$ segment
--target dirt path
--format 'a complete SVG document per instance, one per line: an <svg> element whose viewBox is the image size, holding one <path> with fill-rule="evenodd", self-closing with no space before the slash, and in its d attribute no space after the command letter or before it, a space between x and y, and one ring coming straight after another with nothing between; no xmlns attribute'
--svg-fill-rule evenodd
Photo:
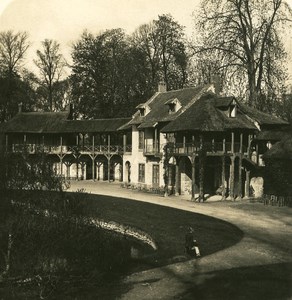
<svg viewBox="0 0 292 300"><path fill-rule="evenodd" d="M239 227L244 233L244 237L238 244L208 256L186 262L173 264L164 267L133 274L124 279L124 284L128 287L126 291L120 299L195 299L194 295L201 295L199 299L259 299L261 295L261 289L263 289L265 299L292 299L292 212L292 208L265 207L261 204L257 203L250 204L218 202L194 203L189 201L187 197L164 197L125 189L116 184L111 184L102 182L96 183L89 181L72 182L70 190L76 190L83 187L86 192L121 197L139 201L144 201L203 214L227 221ZM245 291L240 291L241 286ZM225 278L220 285L221 279Z"/></svg>

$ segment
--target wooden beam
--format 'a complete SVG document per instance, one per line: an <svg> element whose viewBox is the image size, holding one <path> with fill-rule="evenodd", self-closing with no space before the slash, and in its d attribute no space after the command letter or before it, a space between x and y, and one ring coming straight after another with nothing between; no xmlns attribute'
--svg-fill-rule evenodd
<svg viewBox="0 0 292 300"><path fill-rule="evenodd" d="M235 140L235 136L234 132L231 132L231 153L234 153L234 146Z"/></svg>
<svg viewBox="0 0 292 300"><path fill-rule="evenodd" d="M196 157L197 156L193 155L192 164L192 196L191 200L194 201L195 201L195 186L196 188L195 179L195 163Z"/></svg>
<svg viewBox="0 0 292 300"><path fill-rule="evenodd" d="M240 200L242 199L242 154L239 158L238 177L238 195L237 199Z"/></svg>
<svg viewBox="0 0 292 300"><path fill-rule="evenodd" d="M230 168L230 191L229 196L232 201L234 201L234 188L235 172L235 157L230 157L231 161Z"/></svg>
<svg viewBox="0 0 292 300"><path fill-rule="evenodd" d="M175 179L175 194L177 197L180 193L180 176L179 163L177 158L176 161L176 172L175 176L176 174Z"/></svg>
<svg viewBox="0 0 292 300"><path fill-rule="evenodd" d="M224 154L222 157L222 199L223 201L226 200L226 188L225 184L226 180L225 167L226 163L225 161L226 159Z"/></svg>
<svg viewBox="0 0 292 300"><path fill-rule="evenodd" d="M245 193L244 198L249 198L250 194L250 171L246 169L245 171L246 175L245 186Z"/></svg>

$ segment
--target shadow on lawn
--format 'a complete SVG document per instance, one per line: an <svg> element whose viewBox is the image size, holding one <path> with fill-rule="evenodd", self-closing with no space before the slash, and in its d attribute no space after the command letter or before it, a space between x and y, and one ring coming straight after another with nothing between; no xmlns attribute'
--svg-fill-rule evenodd
<svg viewBox="0 0 292 300"><path fill-rule="evenodd" d="M274 264L255 266L237 268L206 273L198 273L194 271L191 280L185 282L187 288L184 293L175 296L176 299L250 299L278 299L291 299L292 293L292 263L282 263L278 264Z"/></svg>

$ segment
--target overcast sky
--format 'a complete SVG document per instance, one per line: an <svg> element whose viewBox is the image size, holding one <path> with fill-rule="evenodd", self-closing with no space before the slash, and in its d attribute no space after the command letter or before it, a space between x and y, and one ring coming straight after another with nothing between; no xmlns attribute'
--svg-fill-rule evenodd
<svg viewBox="0 0 292 300"><path fill-rule="evenodd" d="M156 19L158 15L170 13L180 24L186 26L186 35L191 36L193 29L193 23L192 12L198 8L200 0L185 0L181 1L175 0L0 0L0 31L9 29L25 31L29 32L29 39L32 45L28 54L28 69L32 61L32 57L35 57L35 51L40 48L40 42L46 38L57 40L61 44L63 52L68 58L71 44L79 38L84 28L93 33L112 28L121 28L125 29L127 33L131 33L141 24L150 22L151 20ZM289 49L292 49L291 36L291 32L287 36L287 44ZM292 4L292 0L289 0L290 5ZM292 63L290 68L292 71Z"/></svg>

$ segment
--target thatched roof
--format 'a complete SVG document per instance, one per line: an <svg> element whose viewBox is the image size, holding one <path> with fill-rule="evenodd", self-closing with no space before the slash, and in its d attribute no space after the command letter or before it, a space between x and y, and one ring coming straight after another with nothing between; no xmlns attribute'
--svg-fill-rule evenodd
<svg viewBox="0 0 292 300"><path fill-rule="evenodd" d="M225 107L228 102L230 104L233 99L232 97L229 98L218 98L216 95L210 93L203 96L198 100L183 113L174 120L167 125L161 130L164 132L189 131L224 131L230 129L241 129L256 130L256 126L239 110L238 111L236 117L232 118L227 116L227 115L217 107ZM220 99L222 99L222 106L220 103Z"/></svg>
<svg viewBox="0 0 292 300"><path fill-rule="evenodd" d="M69 116L69 111L63 112L33 112L19 113L14 117L3 125L1 129L5 132L30 133L38 133L49 132L47 133L59 132L60 128L63 122L67 120Z"/></svg>
<svg viewBox="0 0 292 300"><path fill-rule="evenodd" d="M68 133L111 132L118 131L116 130L131 119L129 118L103 119L85 120L68 120L69 112L68 111L64 112L39 112L19 113L13 118L9 121L1 126L1 131L9 133L9 132L20 133Z"/></svg>
<svg viewBox="0 0 292 300"><path fill-rule="evenodd" d="M246 105L242 104L240 104L241 110L250 117L261 125L288 125L289 123L277 117L274 117L273 115L262 112L256 109Z"/></svg>
<svg viewBox="0 0 292 300"><path fill-rule="evenodd" d="M265 130L258 132L258 133L255 138L256 140L269 141L279 141L285 137L286 137L290 134L289 133L286 128L283 128L283 130Z"/></svg>
<svg viewBox="0 0 292 300"><path fill-rule="evenodd" d="M140 124L140 128L153 127L153 124L161 122L164 122L173 120L179 115L190 105L201 97L203 93L209 90L213 86L210 84L202 86L186 88L184 89L156 93L152 98L147 101L144 105L149 105L150 111L146 116L142 117L137 112L129 123L129 125L136 125ZM178 111L174 113L169 114L169 108L167 104L175 100L173 99L177 99L182 107Z"/></svg>
<svg viewBox="0 0 292 300"><path fill-rule="evenodd" d="M271 149L266 152L263 156L264 159L287 159L292 160L292 132L289 136L285 138L273 145Z"/></svg>
<svg viewBox="0 0 292 300"><path fill-rule="evenodd" d="M118 130L118 128L127 123L130 119L131 118L114 118L110 119L104 119L82 120L75 120L67 121L63 123L62 132L67 133L65 132L78 133L82 133L82 132L86 133L101 132L99 133L106 132L114 132Z"/></svg>

